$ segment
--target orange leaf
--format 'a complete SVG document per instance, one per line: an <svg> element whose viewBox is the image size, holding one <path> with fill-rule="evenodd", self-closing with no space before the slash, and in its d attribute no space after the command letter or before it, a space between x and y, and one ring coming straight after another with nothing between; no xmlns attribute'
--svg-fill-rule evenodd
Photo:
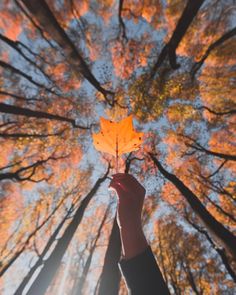
<svg viewBox="0 0 236 295"><path fill-rule="evenodd" d="M93 139L95 148L100 151L108 153L115 156L117 155L119 156L123 154L123 153L127 153L138 149L142 142L143 133L137 132L133 129L132 119L131 115L124 119L119 122L114 122L110 120L105 119L101 117L100 119L101 129L100 133L96 134L93 134Z"/></svg>

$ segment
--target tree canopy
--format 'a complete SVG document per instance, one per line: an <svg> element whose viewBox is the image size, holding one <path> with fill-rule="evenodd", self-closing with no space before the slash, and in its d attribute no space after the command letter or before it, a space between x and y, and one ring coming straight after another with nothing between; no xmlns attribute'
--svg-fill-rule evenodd
<svg viewBox="0 0 236 295"><path fill-rule="evenodd" d="M103 291L109 289L110 294L125 295L127 291L117 265L121 252L120 237L115 219L116 199L108 190L109 181L119 166L119 172L131 173L143 184L147 191L142 215L144 230L171 294L236 294L236 124L235 118L236 112L236 1L200 0L101 0L2 0L0 4L0 234L0 293L4 295L85 294L109 295ZM92 138L99 138L99 144L117 143L118 133L123 140L117 157L95 150ZM123 123L114 123L115 133L103 132L104 122L129 122L130 130L120 128ZM135 133L131 127L133 118Z"/></svg>

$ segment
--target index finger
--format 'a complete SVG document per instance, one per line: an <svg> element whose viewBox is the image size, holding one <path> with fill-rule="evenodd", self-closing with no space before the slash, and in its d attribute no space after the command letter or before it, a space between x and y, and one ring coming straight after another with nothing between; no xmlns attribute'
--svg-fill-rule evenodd
<svg viewBox="0 0 236 295"><path fill-rule="evenodd" d="M119 173L112 175L112 178L115 179L125 179L130 178L134 179L136 178L132 175L127 173Z"/></svg>

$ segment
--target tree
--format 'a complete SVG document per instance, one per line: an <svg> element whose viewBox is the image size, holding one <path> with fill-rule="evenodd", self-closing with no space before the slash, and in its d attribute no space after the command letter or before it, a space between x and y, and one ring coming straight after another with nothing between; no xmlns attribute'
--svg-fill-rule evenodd
<svg viewBox="0 0 236 295"><path fill-rule="evenodd" d="M197 215L202 223L204 224L211 233L221 244L234 259L236 259L235 246L234 248L235 240L235 236L229 231L210 214L201 203L197 197L185 185L185 184L174 175L168 172L163 167L154 155L150 154L150 156L155 164L158 168L161 173L170 181L171 181L187 200L191 207Z"/></svg>
<svg viewBox="0 0 236 295"><path fill-rule="evenodd" d="M50 10L45 1L39 1L32 2L25 0L22 1L32 13L36 16L38 20L41 24L57 42L64 50L71 65L74 68L78 67L79 70L88 81L103 94L106 100L108 94L114 94L106 90L102 87L90 71L84 60L72 42L60 26L53 14ZM110 102L111 104L114 102Z"/></svg>
<svg viewBox="0 0 236 295"><path fill-rule="evenodd" d="M207 252L207 246L201 240L196 233L189 232L185 230L183 225L176 220L172 213L171 213L165 217L157 220L154 226L156 245L155 252L157 259L170 290L175 294L181 294L184 292L191 292L194 294L200 294L212 292L214 282L209 280L208 276L210 272L215 272L220 263L216 256L208 254L208 260L205 259L205 254ZM222 273L218 272L218 279L223 280L226 285L229 283ZM217 292L224 292L223 289L218 289Z"/></svg>
<svg viewBox="0 0 236 295"><path fill-rule="evenodd" d="M160 67L166 57L167 56L168 56L170 64L173 69L177 69L179 66L176 61L176 52L175 52L181 40L185 34L187 30L204 1L200 0L201 1L188 1L188 2L179 21L173 34L170 40L169 41L162 50L155 64L151 73L152 78L153 77L158 67Z"/></svg>
<svg viewBox="0 0 236 295"><path fill-rule="evenodd" d="M110 167L108 167L107 171L104 176L98 179L90 192L85 196L80 205L76 211L72 220L66 229L53 251L47 259L43 267L38 275L36 279L26 294L44 294L55 274L62 258L76 230L82 219L85 210L89 202L96 192L101 184L107 177Z"/></svg>

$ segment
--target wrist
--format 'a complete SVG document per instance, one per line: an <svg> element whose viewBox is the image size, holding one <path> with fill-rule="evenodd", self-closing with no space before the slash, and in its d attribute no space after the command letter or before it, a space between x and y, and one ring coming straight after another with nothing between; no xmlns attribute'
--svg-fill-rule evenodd
<svg viewBox="0 0 236 295"><path fill-rule="evenodd" d="M127 234L125 233L132 235L138 235L143 234L143 230L142 227L141 222L137 222L131 221L133 222L120 223L118 222L119 229L121 234Z"/></svg>
<svg viewBox="0 0 236 295"><path fill-rule="evenodd" d="M137 223L133 223L128 225L127 224L123 227L120 227L120 233L122 244L122 253L123 259L130 259L142 253L148 246L141 224L141 223L135 224Z"/></svg>
<svg viewBox="0 0 236 295"><path fill-rule="evenodd" d="M123 226L119 226L119 228L121 236L126 237L128 238L126 239L136 239L136 237L140 237L145 235L144 234L141 224L137 224L131 223L133 224L126 224Z"/></svg>
<svg viewBox="0 0 236 295"><path fill-rule="evenodd" d="M127 214L123 216L123 215L118 213L117 218L118 224L120 228L130 230L134 230L138 229L141 230L142 228L141 216L130 216Z"/></svg>

